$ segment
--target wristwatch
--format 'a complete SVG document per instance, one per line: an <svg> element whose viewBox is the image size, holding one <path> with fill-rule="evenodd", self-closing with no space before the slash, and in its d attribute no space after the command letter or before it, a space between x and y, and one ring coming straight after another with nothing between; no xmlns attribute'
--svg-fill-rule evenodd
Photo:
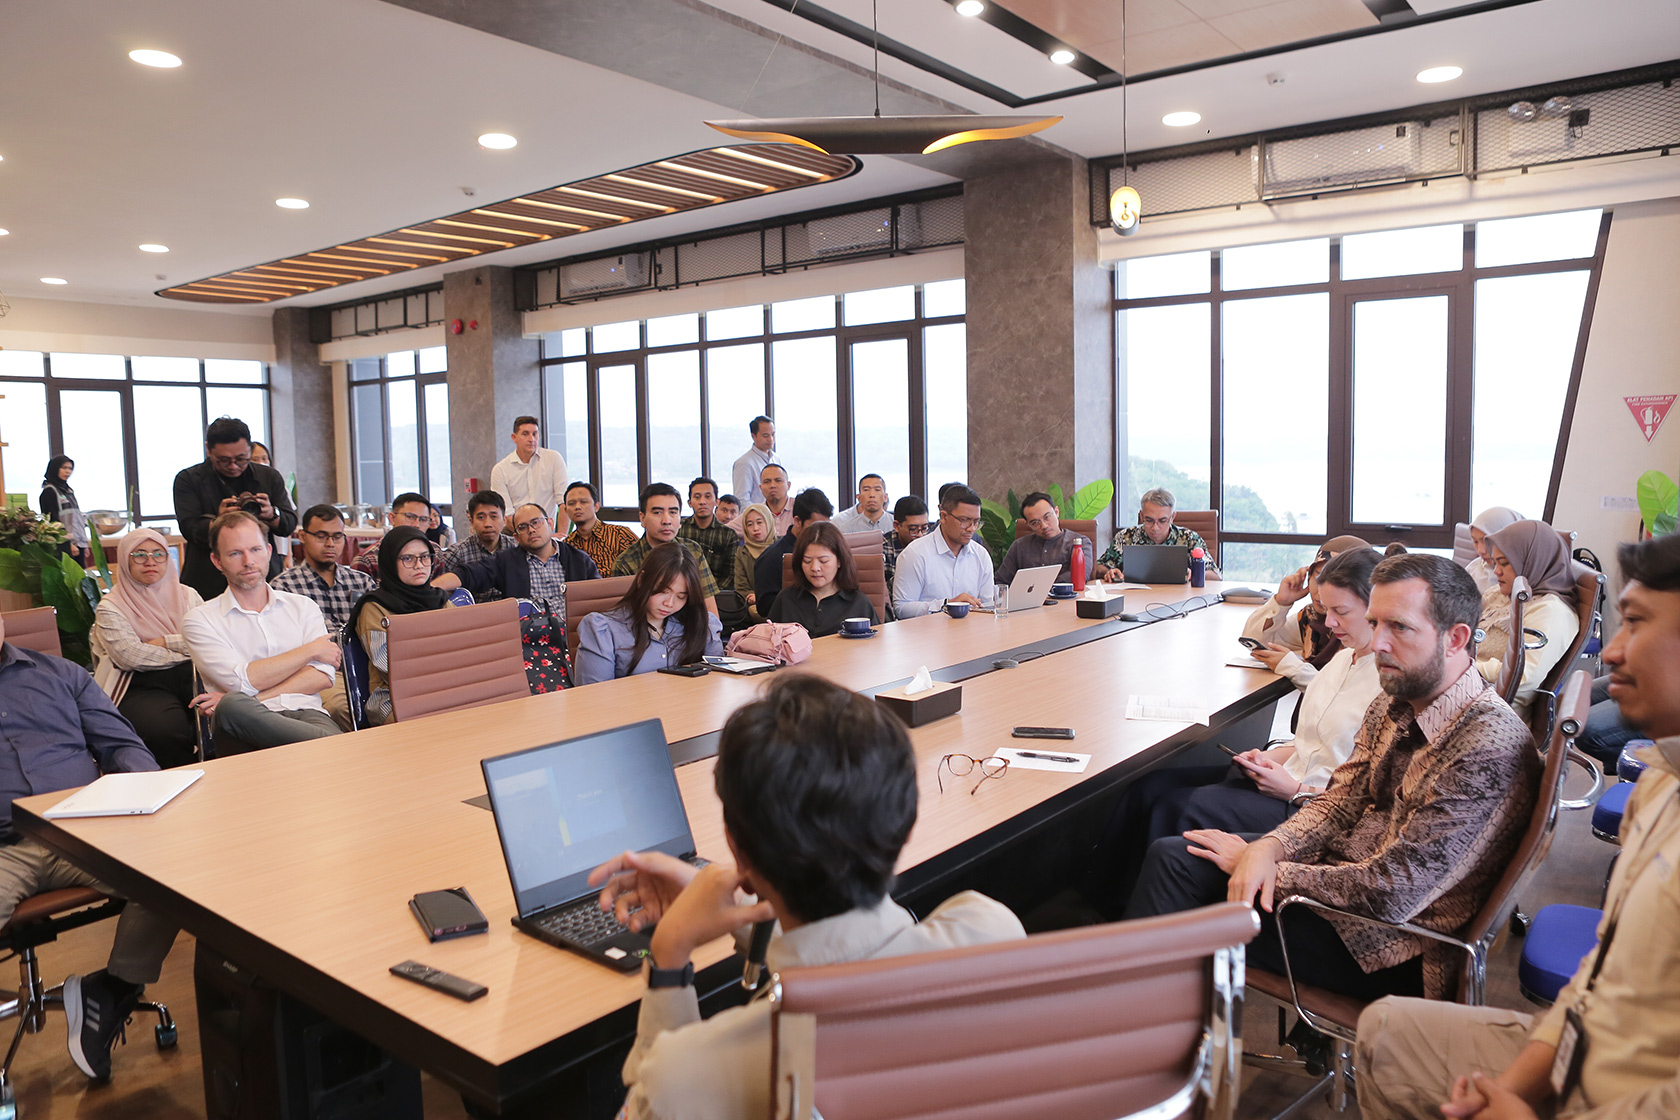
<svg viewBox="0 0 1680 1120"><path fill-rule="evenodd" d="M694 983L694 967L691 960L680 969L661 969L655 966L650 955L646 960L646 980L648 989L677 988L692 987Z"/></svg>

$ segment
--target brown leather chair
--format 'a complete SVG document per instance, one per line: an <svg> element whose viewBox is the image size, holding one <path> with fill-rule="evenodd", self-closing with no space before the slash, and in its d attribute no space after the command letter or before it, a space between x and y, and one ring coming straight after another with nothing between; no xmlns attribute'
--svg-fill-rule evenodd
<svg viewBox="0 0 1680 1120"><path fill-rule="evenodd" d="M392 616L388 620L388 673L394 721L409 720L432 714L479 706L530 695L525 671L517 600L506 599L486 604Z"/></svg>
<svg viewBox="0 0 1680 1120"><path fill-rule="evenodd" d="M912 1115L982 1115L991 1120L1111 1120L1134 1115L1232 1117L1239 1092L1243 954L1259 923L1247 905L1225 903L1179 914L1050 933L1019 940L931 953L779 972L770 981L773 1048L771 1086L776 1118L841 1120Z"/></svg>
<svg viewBox="0 0 1680 1120"><path fill-rule="evenodd" d="M575 664L579 640L579 624L589 614L614 609L624 597L635 577L631 575L569 582L566 586L566 623L569 654Z"/></svg>
<svg viewBox="0 0 1680 1120"><path fill-rule="evenodd" d="M1591 566L1571 559L1571 568L1576 584L1578 630L1562 656L1543 678L1528 710L1528 719L1537 743L1547 741L1551 738L1559 702L1560 688L1580 658L1588 642L1599 633L1602 623L1598 605L1606 581L1604 574Z"/></svg>
<svg viewBox="0 0 1680 1120"><path fill-rule="evenodd" d="M1495 679L1494 686L1499 696L1509 705L1515 701L1521 678L1527 650L1539 647L1529 641L1523 624L1527 604L1533 596L1526 577L1516 576L1513 583L1509 624L1510 630L1507 647L1503 654L1499 673ZM1544 644L1544 635L1541 636L1540 646Z"/></svg>
<svg viewBox="0 0 1680 1120"><path fill-rule="evenodd" d="M888 621L886 610L888 594L885 573L884 552L864 553L853 555L859 588L870 600L874 607L879 621ZM794 586L792 556L790 552L782 557L782 585L784 589Z"/></svg>
<svg viewBox="0 0 1680 1120"><path fill-rule="evenodd" d="M1572 741L1584 726L1591 703L1591 675L1581 671L1568 681L1560 710L1565 713L1549 743L1534 809L1521 841L1477 916L1455 935L1443 934L1408 923L1389 923L1334 908L1297 894L1280 900L1276 913L1301 905L1322 914L1336 914L1364 924L1385 926L1459 948L1467 958L1456 1001L1478 1007L1485 1001L1487 960L1495 941L1511 918L1520 894L1544 860L1555 831L1566 765L1572 757L1583 760ZM1358 1019L1366 1005L1364 1001L1294 981L1292 975L1279 976L1251 965L1247 972L1249 988L1285 1007L1292 1006L1308 1025L1330 1036L1336 1047L1334 1065L1301 1101L1331 1090L1338 1110L1344 1108L1351 1082L1351 1057ZM1302 1063L1277 1055L1245 1054L1245 1061L1254 1066L1299 1068ZM1587 759L1582 764L1596 776L1598 768ZM1289 962L1286 936L1282 938L1286 967Z"/></svg>
<svg viewBox="0 0 1680 1120"><path fill-rule="evenodd" d="M884 534L871 531L863 533L844 534L844 539L849 549L853 552L854 556L866 554L884 554Z"/></svg>
<svg viewBox="0 0 1680 1120"><path fill-rule="evenodd" d="M62 646L56 620L56 608L49 606L4 612L5 640L17 647L62 657Z"/></svg>

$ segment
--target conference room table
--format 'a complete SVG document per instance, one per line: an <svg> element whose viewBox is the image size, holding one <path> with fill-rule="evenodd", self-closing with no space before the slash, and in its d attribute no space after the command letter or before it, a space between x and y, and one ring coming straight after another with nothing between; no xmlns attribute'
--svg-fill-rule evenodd
<svg viewBox="0 0 1680 1120"><path fill-rule="evenodd" d="M708 746L731 712L754 696L770 675L741 677L715 672L695 679L652 673L206 762L202 780L153 816L48 820L41 815L70 791L23 798L14 804L15 827L179 924L280 989L458 1089L468 1101L492 1113L548 1090L566 1070L630 1036L643 981L533 939L511 927L514 903L492 816L483 807L480 759L653 717L662 720L700 856L728 860ZM901 682L926 665L938 679L964 678L961 712L911 732L918 763L919 818L900 860L901 885L935 883L953 867L1032 828L1054 827L1056 814L1098 783L1113 784L1272 705L1290 686L1269 672L1226 666L1251 605L1219 604L1213 582L1203 591L1167 586L1127 592L1128 608L1164 603L1143 623L1081 620L1067 601L998 618L977 612L959 621L941 614L884 625L872 639L819 638L808 661L796 667L864 692ZM1078 738L1049 747L1093 756L1083 774L1012 768L970 793L979 773L938 785L939 760L949 752L987 758L1022 724L1072 726ZM465 885L489 918L488 934L429 944L408 910L416 892ZM488 995L469 1004L390 975L387 968L410 958L487 985ZM1163 696L1207 710L1208 726L1125 718L1128 696ZM723 938L698 952L695 967L719 973L734 947ZM1004 654L1020 664L993 669Z"/></svg>

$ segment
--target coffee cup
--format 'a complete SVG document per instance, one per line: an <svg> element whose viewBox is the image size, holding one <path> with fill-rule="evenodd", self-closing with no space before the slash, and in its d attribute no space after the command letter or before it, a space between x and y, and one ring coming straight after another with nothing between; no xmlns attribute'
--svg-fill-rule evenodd
<svg viewBox="0 0 1680 1120"><path fill-rule="evenodd" d="M846 618L842 623L842 629L844 633L858 635L870 633L872 627L870 619L866 617Z"/></svg>
<svg viewBox="0 0 1680 1120"><path fill-rule="evenodd" d="M965 602L950 601L952 602L947 602L944 609L949 616L955 619L965 618L970 611L971 605Z"/></svg>
<svg viewBox="0 0 1680 1120"><path fill-rule="evenodd" d="M1052 596L1061 598L1072 597L1075 593L1075 589L1073 583L1069 582L1058 582L1051 585L1050 592Z"/></svg>

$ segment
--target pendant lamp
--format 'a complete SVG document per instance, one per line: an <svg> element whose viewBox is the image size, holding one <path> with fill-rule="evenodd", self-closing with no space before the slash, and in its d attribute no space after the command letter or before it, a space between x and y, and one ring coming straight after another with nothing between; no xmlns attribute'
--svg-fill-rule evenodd
<svg viewBox="0 0 1680 1120"><path fill-rule="evenodd" d="M1126 0L1121 1L1121 52L1122 144L1122 172L1123 184L1112 193L1109 202L1109 214L1112 227L1122 236L1131 236L1137 232L1142 216L1142 201L1138 191L1129 185L1128 107L1126 86L1127 70L1125 49L1127 29Z"/></svg>

